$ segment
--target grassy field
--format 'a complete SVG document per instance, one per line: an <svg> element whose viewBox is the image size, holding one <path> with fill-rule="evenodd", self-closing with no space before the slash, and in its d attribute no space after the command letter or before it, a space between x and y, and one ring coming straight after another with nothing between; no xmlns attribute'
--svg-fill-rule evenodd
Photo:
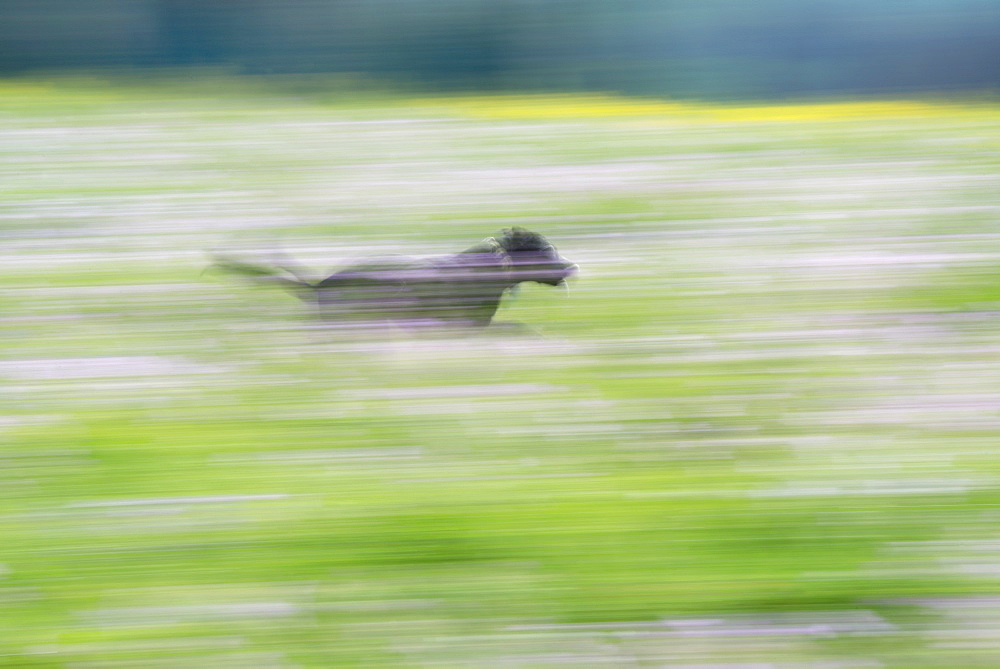
<svg viewBox="0 0 1000 669"><path fill-rule="evenodd" d="M0 82L0 463L0 665L15 667L749 667L1000 667L1000 227L1000 106L874 101L728 108L593 96L412 98L232 84L117 85L65 80ZM360 254L455 252L514 223L545 233L582 271L567 293L531 285L501 309L501 318L529 324L539 335L346 338L319 325L292 297L203 271L208 249L284 249L316 268L329 268Z"/></svg>

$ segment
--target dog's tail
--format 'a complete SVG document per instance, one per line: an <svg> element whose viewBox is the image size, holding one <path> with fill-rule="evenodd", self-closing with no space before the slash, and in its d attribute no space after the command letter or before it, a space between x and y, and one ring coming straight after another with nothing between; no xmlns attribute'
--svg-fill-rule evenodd
<svg viewBox="0 0 1000 669"><path fill-rule="evenodd" d="M315 297L316 283L306 276L300 267L291 260L277 255L271 263L248 261L221 253L211 253L212 262L205 271L213 270L247 277L256 283L281 287L291 292L303 301L312 301Z"/></svg>

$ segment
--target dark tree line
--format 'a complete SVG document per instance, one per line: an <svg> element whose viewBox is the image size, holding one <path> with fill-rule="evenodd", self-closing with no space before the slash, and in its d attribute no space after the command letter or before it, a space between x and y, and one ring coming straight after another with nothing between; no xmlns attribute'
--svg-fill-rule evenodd
<svg viewBox="0 0 1000 669"><path fill-rule="evenodd" d="M354 73L415 82L431 88L595 90L705 97L760 97L845 92L996 89L1000 84L1000 2L994 0L537 0L4 0L0 5L0 73L103 67L168 67L221 64L246 73Z"/></svg>

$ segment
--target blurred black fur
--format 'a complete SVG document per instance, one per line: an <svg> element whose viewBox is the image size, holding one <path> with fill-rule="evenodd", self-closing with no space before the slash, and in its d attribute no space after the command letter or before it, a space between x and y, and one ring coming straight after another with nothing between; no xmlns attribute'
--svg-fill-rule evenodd
<svg viewBox="0 0 1000 669"><path fill-rule="evenodd" d="M422 258L395 256L364 259L320 280L311 279L306 270L290 258L279 256L266 263L251 263L216 255L213 267L251 277L260 282L281 286L292 291L305 301L315 303L321 314L334 322L349 325L388 323L415 326L452 326L482 328L490 325L504 294L523 282L534 282L560 287L578 268L561 256L543 235L514 226L457 254Z"/></svg>

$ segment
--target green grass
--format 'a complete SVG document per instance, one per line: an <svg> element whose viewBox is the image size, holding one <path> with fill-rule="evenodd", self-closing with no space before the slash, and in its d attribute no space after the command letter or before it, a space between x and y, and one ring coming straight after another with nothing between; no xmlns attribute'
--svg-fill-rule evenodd
<svg viewBox="0 0 1000 669"><path fill-rule="evenodd" d="M730 108L586 98L419 98L317 91L316 83L109 83L76 80L0 82L1 159L12 168L0 196L2 208L0 410L0 664L15 667L229 667L652 666L764 663L786 666L993 667L997 649L974 634L997 624L997 467L992 456L999 427L996 230L1000 116L992 105L830 105ZM544 232L582 269L568 293L527 285L499 316L531 325L541 335L351 339L317 328L296 300L203 271L209 248L285 247L319 270L366 252L452 252L515 223Z"/></svg>

